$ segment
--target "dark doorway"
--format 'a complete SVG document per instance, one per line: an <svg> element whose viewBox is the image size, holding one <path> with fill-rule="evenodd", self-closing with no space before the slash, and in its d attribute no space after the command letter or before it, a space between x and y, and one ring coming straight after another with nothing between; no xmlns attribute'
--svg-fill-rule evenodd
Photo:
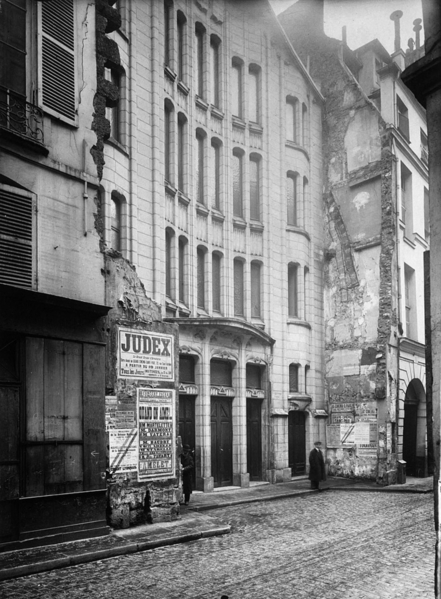
<svg viewBox="0 0 441 599"><path fill-rule="evenodd" d="M261 422L261 406L262 400L258 399L247 398L247 466L251 481L261 480L262 475L261 473L262 457Z"/></svg>
<svg viewBox="0 0 441 599"><path fill-rule="evenodd" d="M232 485L232 403L230 399L211 398L211 468L215 487L228 486Z"/></svg>
<svg viewBox="0 0 441 599"><path fill-rule="evenodd" d="M183 445L188 444L194 453L195 447L195 396L179 395L179 435L181 438ZM192 453L195 464L193 471L193 484L196 480L196 467L195 454Z"/></svg>
<svg viewBox="0 0 441 599"><path fill-rule="evenodd" d="M18 508L19 486L19 387L1 385L0 390L0 408L2 416L0 422L0 544L18 539Z"/></svg>
<svg viewBox="0 0 441 599"><path fill-rule="evenodd" d="M403 431L403 459L406 463L406 473L411 476L417 476L416 450L417 438L417 420L418 404L412 403L405 403L405 411Z"/></svg>
<svg viewBox="0 0 441 599"><path fill-rule="evenodd" d="M305 414L301 411L290 411L288 418L289 459L289 467L291 468L292 476L300 475L306 473L306 461L305 438Z"/></svg>

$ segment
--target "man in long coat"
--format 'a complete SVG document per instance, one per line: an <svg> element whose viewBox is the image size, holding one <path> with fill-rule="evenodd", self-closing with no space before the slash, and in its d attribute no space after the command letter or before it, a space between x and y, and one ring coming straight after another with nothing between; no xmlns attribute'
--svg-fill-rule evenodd
<svg viewBox="0 0 441 599"><path fill-rule="evenodd" d="M191 453L191 449L189 445L183 445L183 454L181 455L182 475L183 490L185 505L188 505L193 488L192 479L192 475L194 463Z"/></svg>
<svg viewBox="0 0 441 599"><path fill-rule="evenodd" d="M316 446L312 450L309 455L309 463L310 467L309 474L309 479L311 482L311 488L321 491L320 486L320 481L326 480L326 475L324 459L321 449L321 441L317 441L313 444Z"/></svg>

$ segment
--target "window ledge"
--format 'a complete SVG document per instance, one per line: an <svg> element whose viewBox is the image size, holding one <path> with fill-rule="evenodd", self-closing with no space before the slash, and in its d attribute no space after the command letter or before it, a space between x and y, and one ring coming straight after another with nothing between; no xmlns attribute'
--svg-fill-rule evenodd
<svg viewBox="0 0 441 599"><path fill-rule="evenodd" d="M171 195L175 196L177 191L177 190L169 181L165 180L164 182L165 190Z"/></svg>
<svg viewBox="0 0 441 599"><path fill-rule="evenodd" d="M196 106L200 108L205 111L208 111L208 108L209 106L207 102L197 95L195 97L195 102Z"/></svg>
<svg viewBox="0 0 441 599"><path fill-rule="evenodd" d="M164 73L168 79L169 79L173 82L176 80L177 76L175 72L167 65L164 65Z"/></svg>
<svg viewBox="0 0 441 599"><path fill-rule="evenodd" d="M211 215L213 220L220 222L224 222L225 220L225 216L215 208L212 208Z"/></svg>
<svg viewBox="0 0 441 599"><path fill-rule="evenodd" d="M211 105L210 108L211 115L216 118L220 120L223 120L224 118L224 114L219 108L214 105Z"/></svg>
<svg viewBox="0 0 441 599"><path fill-rule="evenodd" d="M263 330L265 329L265 325L263 321L260 317L252 317L251 319L251 323L258 328Z"/></svg>
<svg viewBox="0 0 441 599"><path fill-rule="evenodd" d="M200 317L209 317L209 315L205 308L199 307L197 307L197 316Z"/></svg>
<svg viewBox="0 0 441 599"><path fill-rule="evenodd" d="M209 211L206 206L198 202L196 204L196 209L197 213L204 216L208 216L209 212Z"/></svg>
<svg viewBox="0 0 441 599"><path fill-rule="evenodd" d="M289 232L296 233L304 236L309 240L310 240L310 236L308 232L304 229L293 225L288 225L286 229Z"/></svg>
<svg viewBox="0 0 441 599"><path fill-rule="evenodd" d="M245 130L246 126L246 123L239 117L233 116L232 119L232 123L234 127Z"/></svg>
<svg viewBox="0 0 441 599"><path fill-rule="evenodd" d="M264 230L264 225L259 221L251 221L250 224L250 229L254 231L260 231L260 232Z"/></svg>
<svg viewBox="0 0 441 599"><path fill-rule="evenodd" d="M35 140L28 136L23 135L14 132L6 128L0 127L1 133L2 131L0 138L2 143L8 139L15 142L20 145L36 152L45 156L48 156L49 150L47 146L40 142Z"/></svg>
<svg viewBox="0 0 441 599"><path fill-rule="evenodd" d="M189 317L191 314L191 310L187 307L181 303L179 303L179 307L178 308L180 317Z"/></svg>
<svg viewBox="0 0 441 599"><path fill-rule="evenodd" d="M416 245L413 240L412 240L404 234L404 242L408 244L412 249L415 249L416 247Z"/></svg>
<svg viewBox="0 0 441 599"><path fill-rule="evenodd" d="M182 80L178 80L178 88L180 92L186 96L188 96L190 89Z"/></svg>
<svg viewBox="0 0 441 599"><path fill-rule="evenodd" d="M244 229L246 228L247 224L242 218L238 217L233 217L233 226L237 228Z"/></svg>
<svg viewBox="0 0 441 599"><path fill-rule="evenodd" d="M180 203L186 205L187 207L190 203L190 198L187 197L182 191L178 191L178 199Z"/></svg>
<svg viewBox="0 0 441 599"><path fill-rule="evenodd" d="M178 306L176 304L171 298L167 297L166 296L165 303L166 309L172 309L170 310L176 311L178 310Z"/></svg>
<svg viewBox="0 0 441 599"><path fill-rule="evenodd" d="M261 136L263 132L263 128L260 124L252 122L249 122L249 130L253 133L260 134Z"/></svg>
<svg viewBox="0 0 441 599"><path fill-rule="evenodd" d="M291 325L291 324L301 326L306 328L311 329L311 326L307 321L303 320L293 317L289 317L287 321L287 323Z"/></svg>
<svg viewBox="0 0 441 599"><path fill-rule="evenodd" d="M311 396L309 394L295 391L289 391L288 398L288 400L311 400Z"/></svg>
<svg viewBox="0 0 441 599"><path fill-rule="evenodd" d="M110 138L106 140L106 144L111 146L118 150L122 153L128 158L130 157L128 152L125 146L120 142L111 136Z"/></svg>
<svg viewBox="0 0 441 599"><path fill-rule="evenodd" d="M290 140L286 140L285 145L287 147L297 150L301 152L306 156L309 161L310 158L309 153L305 147L295 142Z"/></svg>

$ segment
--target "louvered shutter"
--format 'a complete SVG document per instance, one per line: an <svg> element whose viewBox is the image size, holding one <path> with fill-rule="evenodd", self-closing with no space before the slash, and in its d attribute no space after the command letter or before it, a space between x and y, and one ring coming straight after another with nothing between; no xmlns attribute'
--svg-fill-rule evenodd
<svg viewBox="0 0 441 599"><path fill-rule="evenodd" d="M34 289L35 273L35 200L31 194L9 186L0 186L0 283L30 289Z"/></svg>
<svg viewBox="0 0 441 599"><path fill-rule="evenodd" d="M76 123L76 88L75 65L75 41L74 0L57 0L57 2L48 2L40 3L40 50L39 54L40 62L39 76L40 88L40 101L45 111L71 123Z"/></svg>

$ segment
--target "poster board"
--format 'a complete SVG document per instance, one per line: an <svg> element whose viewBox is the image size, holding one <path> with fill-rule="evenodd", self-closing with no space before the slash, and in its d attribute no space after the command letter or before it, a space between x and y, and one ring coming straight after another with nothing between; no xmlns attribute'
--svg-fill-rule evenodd
<svg viewBox="0 0 441 599"><path fill-rule="evenodd" d="M119 379L157 380L174 381L174 336L142 330L118 327L118 354L117 373Z"/></svg>

